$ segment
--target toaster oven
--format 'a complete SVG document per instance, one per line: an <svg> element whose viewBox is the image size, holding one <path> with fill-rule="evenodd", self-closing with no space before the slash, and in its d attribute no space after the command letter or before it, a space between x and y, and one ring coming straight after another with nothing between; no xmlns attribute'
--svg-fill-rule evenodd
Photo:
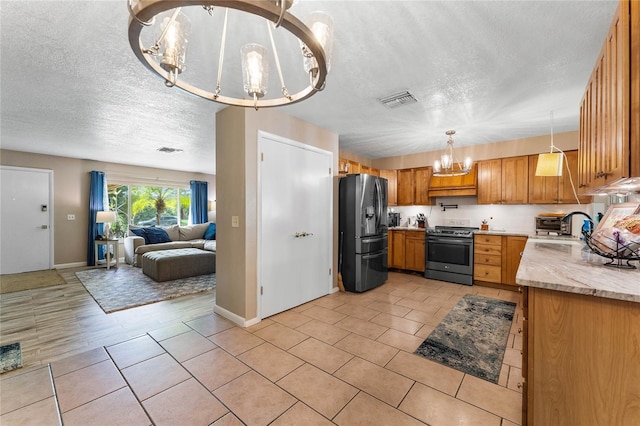
<svg viewBox="0 0 640 426"><path fill-rule="evenodd" d="M552 233L558 235L572 235L572 228L571 217L567 221L563 221L561 216L535 216L535 224L536 234L539 234L541 232L546 232L548 236L548 234Z"/></svg>

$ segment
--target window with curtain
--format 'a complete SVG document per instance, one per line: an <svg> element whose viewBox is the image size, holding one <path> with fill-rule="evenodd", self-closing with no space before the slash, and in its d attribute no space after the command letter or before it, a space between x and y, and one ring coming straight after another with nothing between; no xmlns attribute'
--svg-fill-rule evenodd
<svg viewBox="0 0 640 426"><path fill-rule="evenodd" d="M117 212L117 222L113 224L111 228L118 239L127 235L128 225L149 226L166 226L178 224L183 225L188 224L191 193L189 188L127 184L108 184L108 195L109 209Z"/></svg>

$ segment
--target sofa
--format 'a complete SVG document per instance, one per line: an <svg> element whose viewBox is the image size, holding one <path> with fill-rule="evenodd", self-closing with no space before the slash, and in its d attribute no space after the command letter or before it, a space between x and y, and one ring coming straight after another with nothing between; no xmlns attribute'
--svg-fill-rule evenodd
<svg viewBox="0 0 640 426"><path fill-rule="evenodd" d="M216 253L215 226L215 222L207 222L207 223L185 226L174 225L163 227L140 227L132 225L129 226L129 235L124 239L125 263L138 267L142 267L142 259L144 254L153 251L195 248Z"/></svg>

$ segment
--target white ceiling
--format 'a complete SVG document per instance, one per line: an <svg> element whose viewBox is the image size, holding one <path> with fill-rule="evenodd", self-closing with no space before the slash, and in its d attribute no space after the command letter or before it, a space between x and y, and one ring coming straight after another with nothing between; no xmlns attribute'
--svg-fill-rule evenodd
<svg viewBox="0 0 640 426"><path fill-rule="evenodd" d="M445 130L456 129L456 147L548 134L553 110L555 132L578 130L579 102L616 8L618 1L322 1L302 0L290 11L300 17L317 8L328 12L335 21L334 55L326 89L307 100L281 110L340 135L340 148L370 159L442 149L446 142ZM6 149L215 174L215 113L225 106L166 87L134 57L127 39L128 15L126 0L92 1L62 1L0 0L0 66L1 148ZM196 24L207 18L201 9L193 19L185 77L193 69L196 82L205 79L199 68L206 55L217 57L217 42L208 47L198 39ZM375 99L408 89L420 102L394 109L387 109ZM278 50L285 71L292 60L299 69L301 59L284 48ZM237 83L238 72L224 71L227 87ZM164 146L183 149L183 153L166 155L155 151ZM272 87L277 87L275 65L271 65ZM215 68L208 78L215 84ZM227 38L235 38L233 25Z"/></svg>

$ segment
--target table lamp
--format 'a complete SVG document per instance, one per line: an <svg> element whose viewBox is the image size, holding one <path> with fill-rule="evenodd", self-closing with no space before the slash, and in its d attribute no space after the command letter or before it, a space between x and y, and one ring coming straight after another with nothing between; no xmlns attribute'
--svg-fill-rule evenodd
<svg viewBox="0 0 640 426"><path fill-rule="evenodd" d="M98 211L96 218L96 223L104 223L103 234L103 239L109 239L112 237L110 227L110 223L115 222L117 218L115 211Z"/></svg>

